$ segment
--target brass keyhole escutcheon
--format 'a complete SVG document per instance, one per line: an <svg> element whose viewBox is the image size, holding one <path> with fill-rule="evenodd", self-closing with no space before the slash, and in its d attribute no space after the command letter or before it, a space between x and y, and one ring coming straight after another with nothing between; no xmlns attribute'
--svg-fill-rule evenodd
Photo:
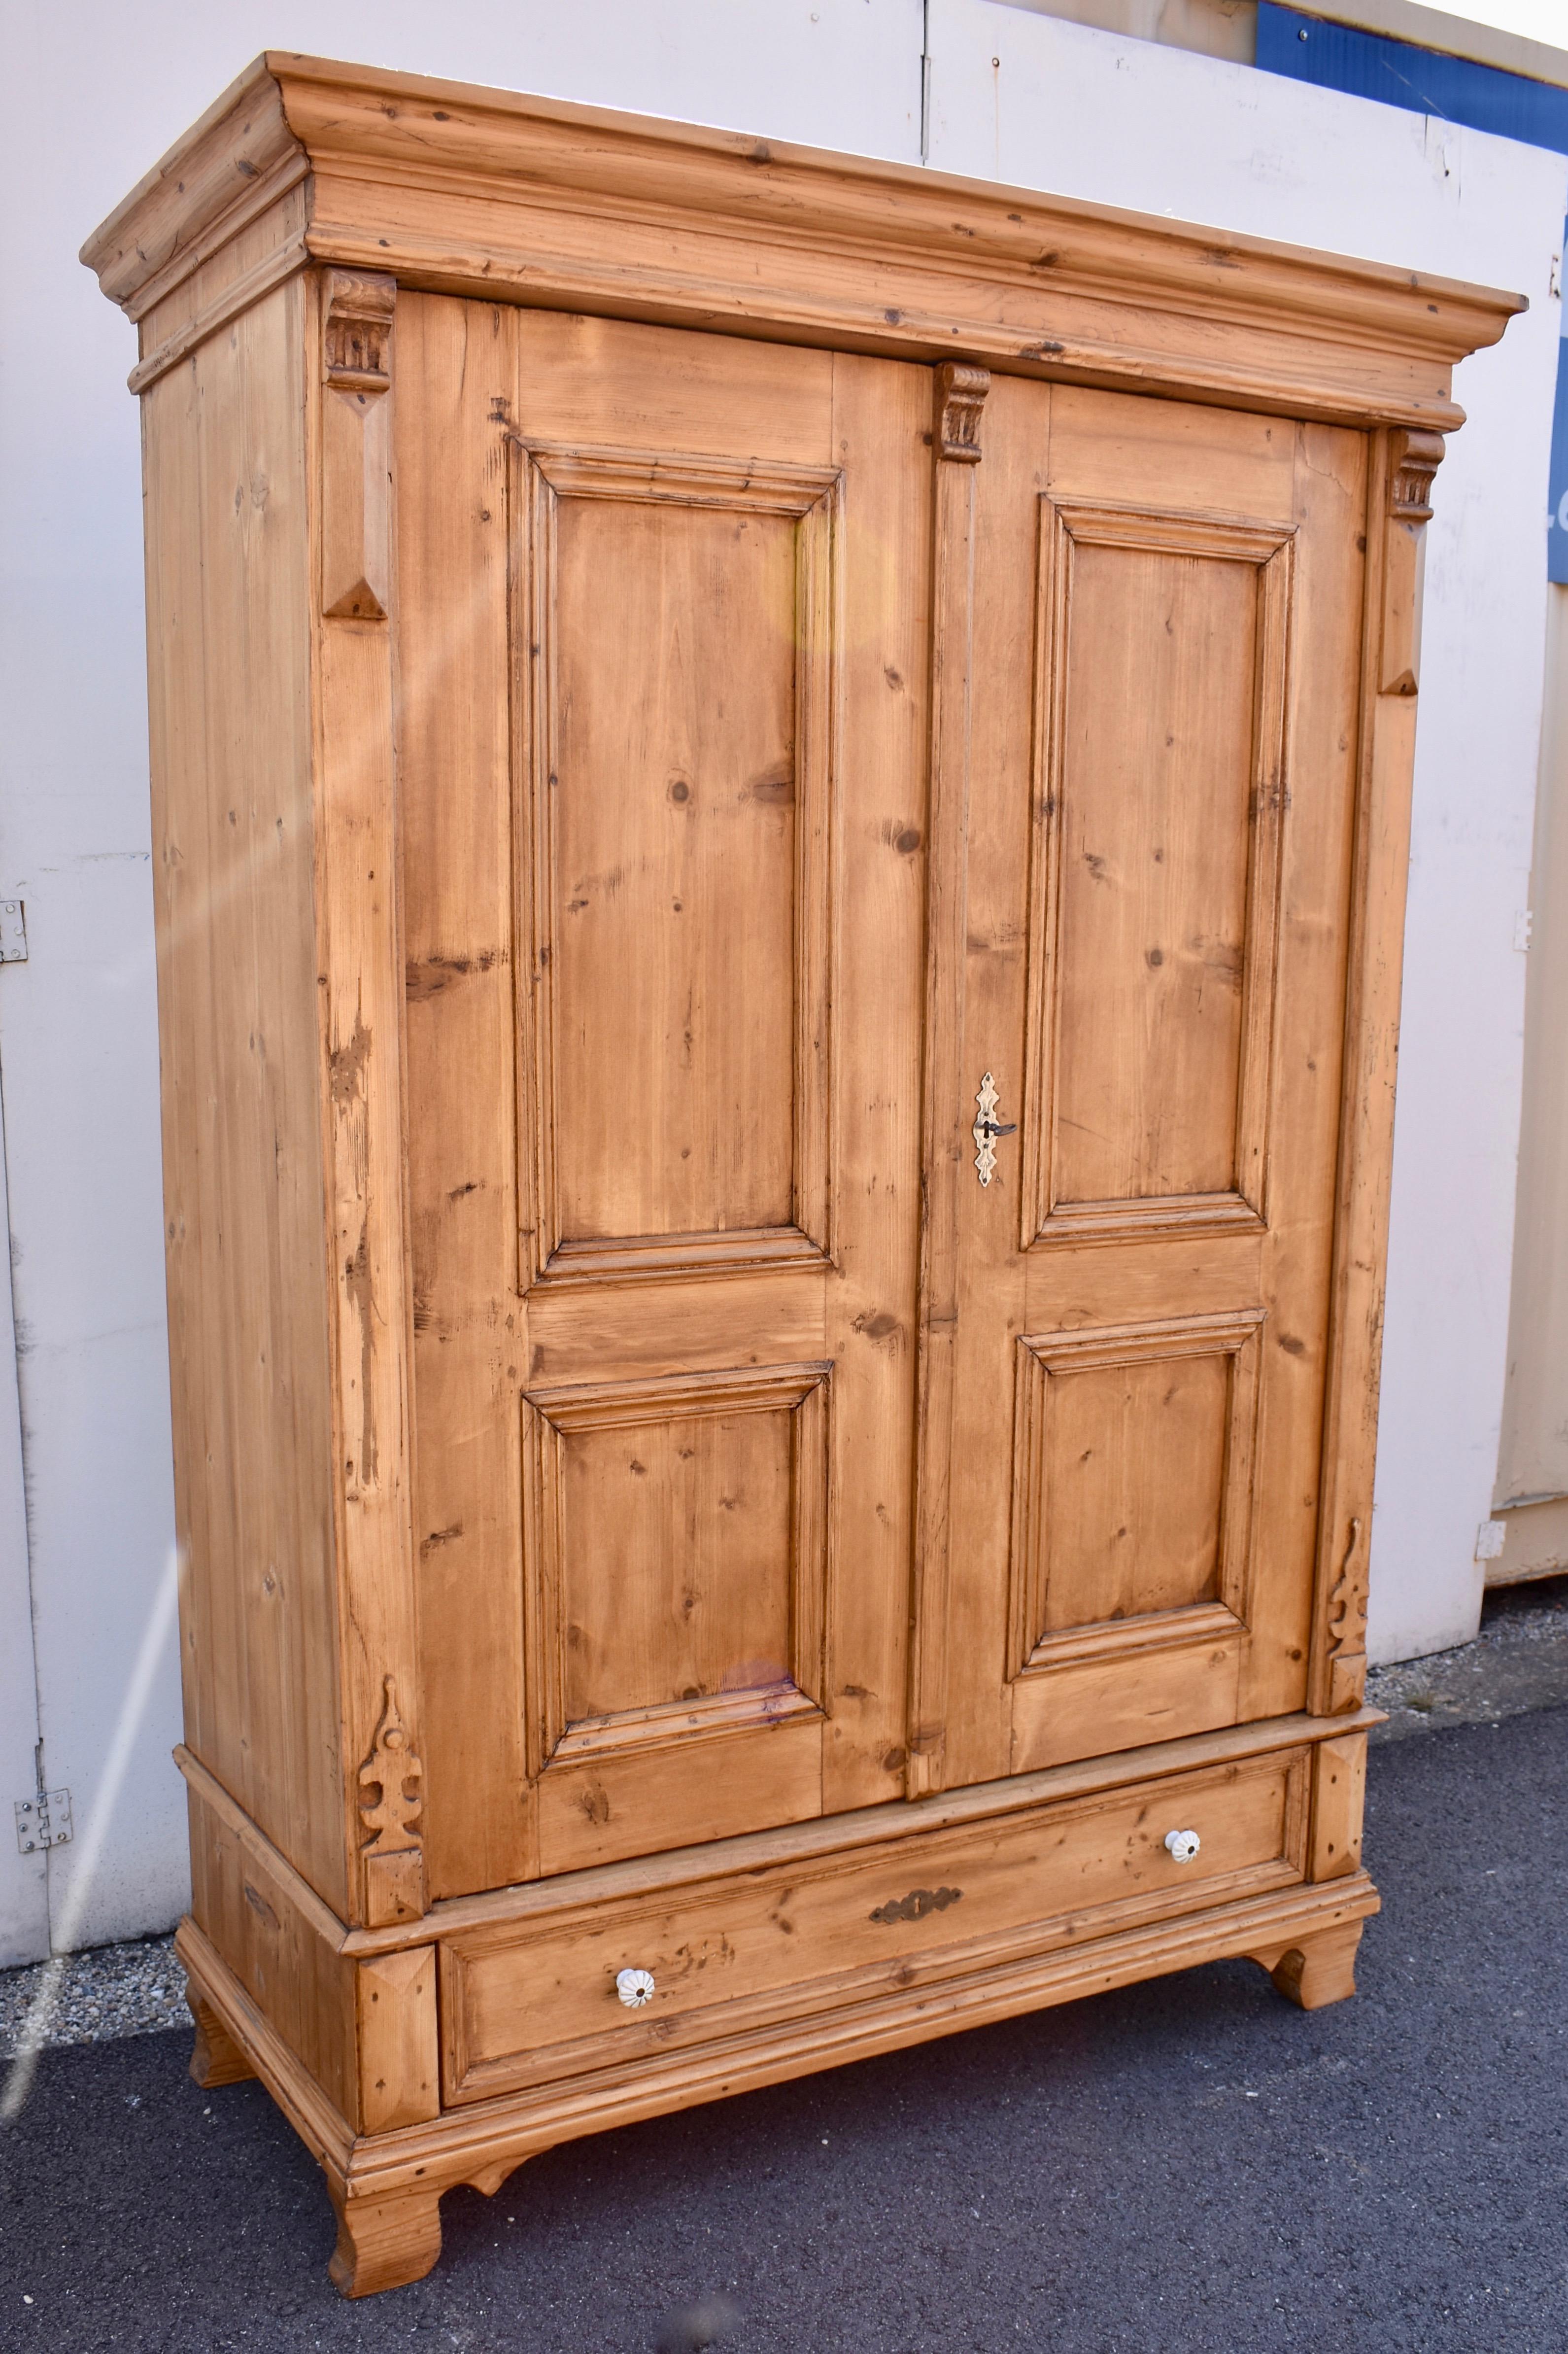
<svg viewBox="0 0 1568 2354"><path fill-rule="evenodd" d="M1016 1123L999 1123L994 1116L999 1107L999 1099L992 1073L987 1070L975 1097L980 1111L971 1129L977 1150L975 1161L980 1185L988 1188L996 1167L995 1139L1016 1132Z"/></svg>

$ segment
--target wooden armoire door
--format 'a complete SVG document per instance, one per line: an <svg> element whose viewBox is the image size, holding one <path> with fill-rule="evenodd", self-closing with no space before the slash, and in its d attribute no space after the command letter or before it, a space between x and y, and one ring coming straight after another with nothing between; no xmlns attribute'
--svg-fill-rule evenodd
<svg viewBox="0 0 1568 2354"><path fill-rule="evenodd" d="M949 1377L926 1385L921 1464L926 1524L916 1616L913 1787L948 1787L1283 1713L1306 1704L1333 1245L1366 524L1365 439L1337 428L998 377L984 397L973 473L972 738L967 810L930 848L966 896L955 970L933 976L933 1003L957 1006L934 1092L931 1151L959 1172L946 1229L934 1234L927 1347Z"/></svg>
<svg viewBox="0 0 1568 2354"><path fill-rule="evenodd" d="M432 1894L466 1892L837 1811L899 1794L905 1764L917 1225L931 382L928 369L638 325L405 294L398 308L397 493L410 1186L416 1306L414 1428L427 1856Z"/></svg>

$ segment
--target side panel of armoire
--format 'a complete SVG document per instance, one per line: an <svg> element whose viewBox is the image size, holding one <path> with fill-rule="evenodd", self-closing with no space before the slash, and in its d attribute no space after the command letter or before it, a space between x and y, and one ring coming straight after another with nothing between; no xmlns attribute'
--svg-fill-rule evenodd
<svg viewBox="0 0 1568 2354"><path fill-rule="evenodd" d="M194 1916L270 2021L349 2113L350 1984L330 1940L267 1866L266 1847L241 1829L240 1810L336 1915L349 1909L333 1465L333 1386L315 906L306 408L308 282L298 276L260 301L147 389L143 401L150 703L169 1321Z"/></svg>

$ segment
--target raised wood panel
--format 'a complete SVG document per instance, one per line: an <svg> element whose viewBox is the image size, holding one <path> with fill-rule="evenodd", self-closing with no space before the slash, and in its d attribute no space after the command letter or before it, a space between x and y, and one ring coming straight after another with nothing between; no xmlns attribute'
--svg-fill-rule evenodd
<svg viewBox="0 0 1568 2354"><path fill-rule="evenodd" d="M1157 1641L1233 1632L1246 1620L1258 1362L1263 1310L1021 1340L1019 1344L1013 1555L1015 1671L1025 1672L1123 1649L1144 1653Z"/></svg>
<svg viewBox="0 0 1568 2354"><path fill-rule="evenodd" d="M702 1734L751 1732L821 1707L823 1622L830 1511L826 1364L530 1393L526 1400L531 1577L530 1769L639 1752L657 1773L657 1753Z"/></svg>
<svg viewBox="0 0 1568 2354"><path fill-rule="evenodd" d="M514 441L514 538L521 604L514 627L525 793L520 927L539 979L523 1066L524 1283L542 1276L716 1270L814 1257L828 1250L831 879L838 632L835 616L836 472L752 460L534 448Z"/></svg>
<svg viewBox="0 0 1568 2354"><path fill-rule="evenodd" d="M1024 1120L1026 1242L1202 1225L1248 1225L1265 1219L1269 1063L1275 1013L1279 855L1284 806L1287 659L1291 630L1292 525L1041 499L1038 758L1030 927L1033 966Z"/></svg>
<svg viewBox="0 0 1568 2354"><path fill-rule="evenodd" d="M1135 1746L1235 1722L1251 1616L1260 1584L1252 1564L1262 1311L1251 1310L1021 1341L1015 1437L1011 1640L1011 1764L1020 1773L1091 1754L1101 1744ZM1060 1414L1061 1403L1087 1380L1086 1412ZM1208 1427L1194 1429L1194 1405Z"/></svg>

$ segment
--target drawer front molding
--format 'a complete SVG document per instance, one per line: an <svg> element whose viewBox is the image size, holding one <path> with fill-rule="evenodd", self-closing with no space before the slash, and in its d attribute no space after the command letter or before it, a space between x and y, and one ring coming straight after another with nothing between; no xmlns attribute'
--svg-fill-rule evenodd
<svg viewBox="0 0 1568 2354"><path fill-rule="evenodd" d="M718 1880L706 1888L591 1901L548 1922L442 1940L443 2097L449 2105L616 2065L626 2060L821 2012L886 1988L920 1988L1183 1913L1300 1882L1308 1866L1309 1751L1303 1746L1254 1760L887 1840L884 1845ZM652 1972L657 1991L631 2011L617 2000L617 1977L630 1967ZM1202 1834L1201 1853L1183 1865L1165 1847L1168 1832L1191 1824Z"/></svg>

